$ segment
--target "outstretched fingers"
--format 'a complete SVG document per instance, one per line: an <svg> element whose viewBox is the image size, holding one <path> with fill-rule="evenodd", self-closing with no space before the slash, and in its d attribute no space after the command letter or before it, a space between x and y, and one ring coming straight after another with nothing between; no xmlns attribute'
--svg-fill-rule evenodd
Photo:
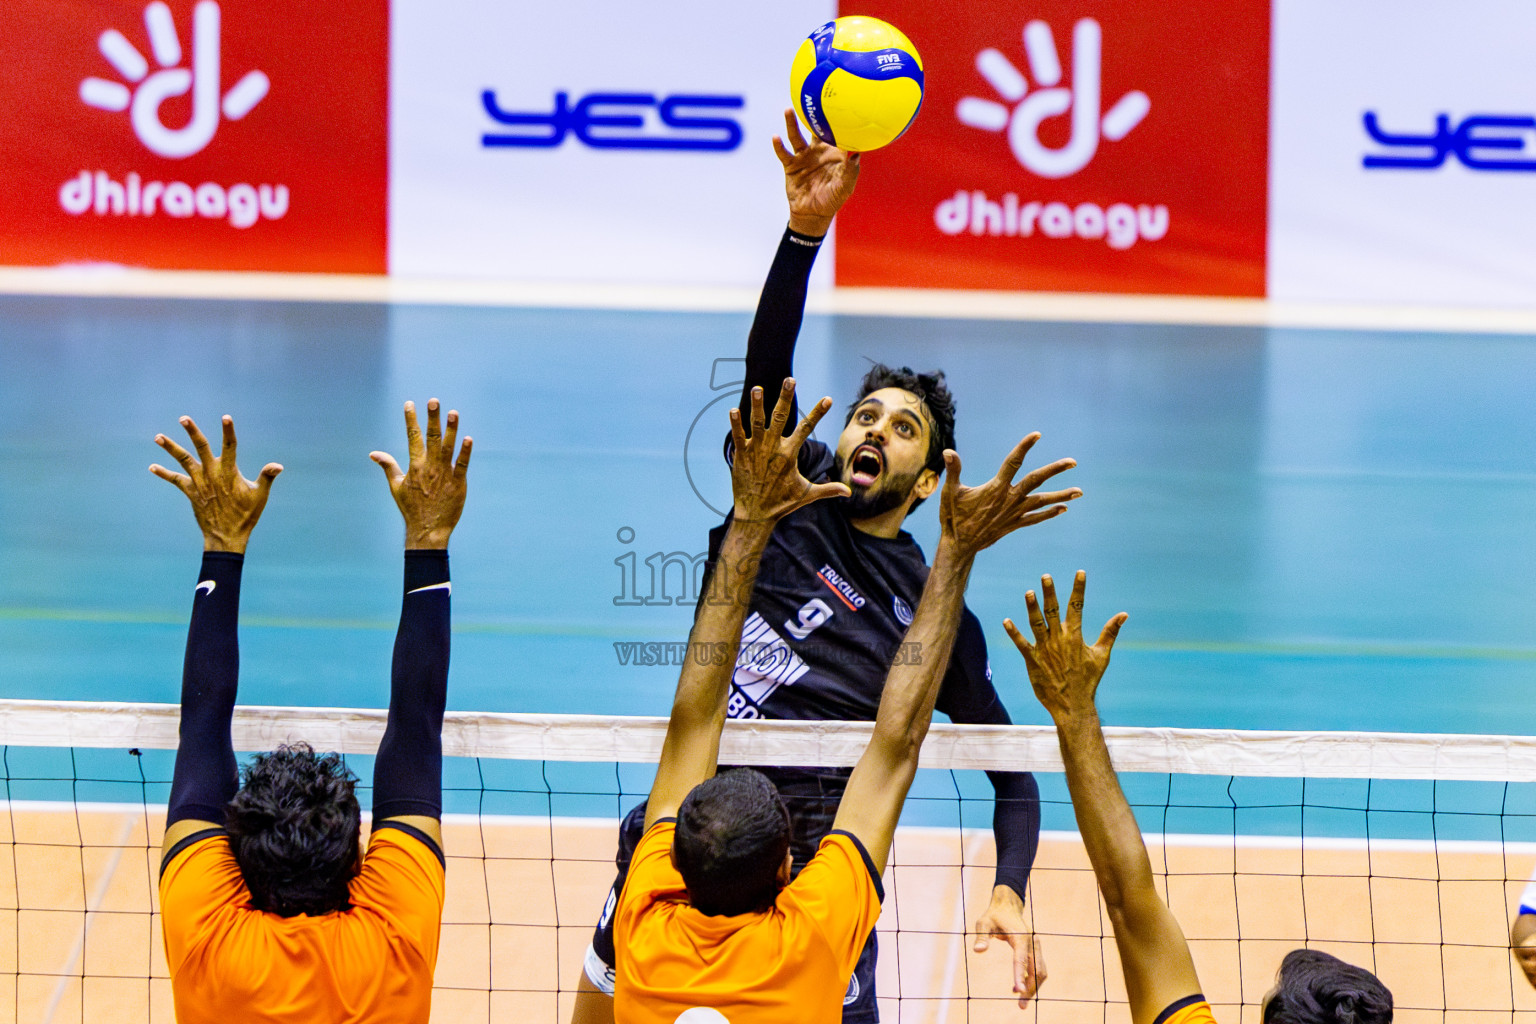
<svg viewBox="0 0 1536 1024"><path fill-rule="evenodd" d="M430 449L435 453L441 446L443 436L442 431L440 413L440 404L437 398L430 398L428 404L428 425L426 435L426 441Z"/></svg>
<svg viewBox="0 0 1536 1024"><path fill-rule="evenodd" d="M190 417L182 417L180 423L188 434L200 458L205 466L211 464L214 458L208 440L200 429Z"/></svg>
<svg viewBox="0 0 1536 1024"><path fill-rule="evenodd" d="M391 490L395 490L404 479L404 474L396 460L389 453L381 451L374 451L370 453L369 458L381 467L384 471Z"/></svg>
<svg viewBox="0 0 1536 1024"><path fill-rule="evenodd" d="M800 448L819 422L832 407L832 401L830 397L822 397L803 417L790 438L796 450Z"/></svg>
<svg viewBox="0 0 1536 1024"><path fill-rule="evenodd" d="M785 430L794 405L795 381L793 377L786 377L781 386L781 391L774 408L769 426L769 436L773 438L780 438L784 436Z"/></svg>
<svg viewBox="0 0 1536 1024"><path fill-rule="evenodd" d="M1022 479L1015 488L1027 492L1032 492L1047 480L1061 473L1076 467L1075 459L1065 458L1056 461L1046 466L1033 470Z"/></svg>
<svg viewBox="0 0 1536 1024"><path fill-rule="evenodd" d="M1012 618L1005 618L1003 622L1004 628L1010 639L1025 661L1027 670L1036 665L1036 650L1023 635Z"/></svg>
<svg viewBox="0 0 1536 1024"><path fill-rule="evenodd" d="M775 154L782 166L787 169L793 158L792 154L788 150L779 136L775 135L771 140Z"/></svg>
<svg viewBox="0 0 1536 1024"><path fill-rule="evenodd" d="M221 419L222 437L222 447L220 455L221 460L229 460L232 464L236 451L237 443L235 430L232 417L225 414Z"/></svg>
<svg viewBox="0 0 1536 1024"><path fill-rule="evenodd" d="M1048 574L1041 577L1043 604L1043 611L1047 629L1054 629L1060 625L1059 604L1053 578Z"/></svg>
<svg viewBox="0 0 1536 1024"><path fill-rule="evenodd" d="M1041 436L1040 432L1033 432L1019 441L1001 465L997 474L997 479L1006 484L1011 484L1028 453Z"/></svg>
<svg viewBox="0 0 1536 1024"><path fill-rule="evenodd" d="M424 455L425 449L423 439L419 425L414 402L408 401L404 404L404 413L408 443L408 461L415 461L421 459Z"/></svg>
<svg viewBox="0 0 1536 1024"><path fill-rule="evenodd" d="M460 449L458 458L455 465L455 476L462 480L466 476L471 457L473 445L473 437L466 436Z"/></svg>
<svg viewBox="0 0 1536 1024"><path fill-rule="evenodd" d="M1035 639L1037 643L1044 643L1049 637L1049 624L1042 613L1035 590L1026 591L1025 599L1027 616Z"/></svg>
<svg viewBox="0 0 1536 1024"><path fill-rule="evenodd" d="M733 452L740 453L744 451L747 443L739 408L734 407L729 410L729 415Z"/></svg>
<svg viewBox="0 0 1536 1024"><path fill-rule="evenodd" d="M455 449L459 419L459 413L455 410L449 410L446 417L446 427L443 438L442 446L446 455L451 458Z"/></svg>
<svg viewBox="0 0 1536 1024"><path fill-rule="evenodd" d="M186 450L166 435L162 434L157 434L154 439L156 444L166 451L186 472L189 476L197 470L198 464Z"/></svg>
<svg viewBox="0 0 1536 1024"><path fill-rule="evenodd" d="M960 479L962 468L961 458L954 449L946 449L942 454L945 470L945 478L942 486L941 501L953 502L957 498L961 486Z"/></svg>
<svg viewBox="0 0 1536 1024"><path fill-rule="evenodd" d="M1083 493L1080 488L1073 487L1063 490L1032 495L1035 504L1051 504L1068 502L1081 497Z"/></svg>
<svg viewBox="0 0 1536 1024"><path fill-rule="evenodd" d="M1110 619L1105 625L1094 647L1100 649L1107 658L1110 653L1122 627L1128 619L1128 613L1121 612Z"/></svg>
<svg viewBox="0 0 1536 1024"><path fill-rule="evenodd" d="M269 493L273 482L283 471L284 467L280 464L273 462L263 467L257 478L256 485L264 500Z"/></svg>
<svg viewBox="0 0 1536 1024"><path fill-rule="evenodd" d="M793 154L798 155L808 147L808 143L802 132L797 118L792 108L786 107L784 112L785 122L785 138L792 148Z"/></svg>
<svg viewBox="0 0 1536 1024"><path fill-rule="evenodd" d="M806 497L804 504L810 504L817 501L829 498L846 498L851 496L851 490L847 485L840 482L824 482L811 485L805 493Z"/></svg>
<svg viewBox="0 0 1536 1024"><path fill-rule="evenodd" d="M1017 520L1017 528L1023 528L1038 524L1067 512L1067 506L1063 504L1058 504L1039 511L1028 513Z"/></svg>
<svg viewBox="0 0 1536 1024"><path fill-rule="evenodd" d="M760 440L763 434L765 425L765 420L763 400L763 389L759 387L754 387L751 394L750 411L751 440Z"/></svg>
<svg viewBox="0 0 1536 1024"><path fill-rule="evenodd" d="M173 484L185 494L191 495L189 490L191 482L189 477L183 474L173 472L158 464L150 464L149 471L155 476Z"/></svg>
<svg viewBox="0 0 1536 1024"><path fill-rule="evenodd" d="M1069 598L1066 625L1069 631L1075 635L1081 636L1083 611L1085 602L1086 574L1084 570L1078 570L1075 575L1072 592Z"/></svg>

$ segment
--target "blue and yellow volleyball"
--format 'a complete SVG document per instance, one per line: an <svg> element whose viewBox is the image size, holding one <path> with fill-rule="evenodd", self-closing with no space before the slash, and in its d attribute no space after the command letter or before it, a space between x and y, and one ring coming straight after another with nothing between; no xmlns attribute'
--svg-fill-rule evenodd
<svg viewBox="0 0 1536 1024"><path fill-rule="evenodd" d="M792 104L802 121L823 141L845 150L864 152L886 146L904 133L916 117L923 95L923 68L917 50L901 31L880 19L864 16L845 16L820 27L803 42L793 60L791 71Z"/></svg>

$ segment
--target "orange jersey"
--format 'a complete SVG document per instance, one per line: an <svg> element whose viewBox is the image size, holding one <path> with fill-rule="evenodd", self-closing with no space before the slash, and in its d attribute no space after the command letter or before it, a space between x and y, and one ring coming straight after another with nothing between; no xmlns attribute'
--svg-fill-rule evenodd
<svg viewBox="0 0 1536 1024"><path fill-rule="evenodd" d="M179 852L163 870L159 887L165 947L179 1024L228 1024L232 1022L386 1024L424 1024L428 1020L444 895L444 868L435 850L400 828L375 829L358 875L349 885L351 909L318 916L301 915L287 918L255 909L225 834L211 833Z"/></svg>
<svg viewBox="0 0 1536 1024"><path fill-rule="evenodd" d="M707 916L690 906L683 880L671 861L675 820L666 818L654 824L637 846L615 913L616 982L614 1007L617 1024L674 1024L689 1008L706 1007L723 1012L731 1024L841 1024L842 1002L856 961L879 916L884 890L857 838L837 831L824 838L815 857L779 895L770 910L733 916Z"/></svg>
<svg viewBox="0 0 1536 1024"><path fill-rule="evenodd" d="M1217 1024L1210 1005L1201 995L1197 994L1189 999L1176 1001L1161 1013L1154 1024Z"/></svg>

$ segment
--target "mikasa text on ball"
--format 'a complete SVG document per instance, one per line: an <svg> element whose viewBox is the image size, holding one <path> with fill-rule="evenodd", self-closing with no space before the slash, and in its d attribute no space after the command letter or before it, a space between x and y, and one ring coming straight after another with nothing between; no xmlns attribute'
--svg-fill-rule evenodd
<svg viewBox="0 0 1536 1024"><path fill-rule="evenodd" d="M846 15L817 29L800 46L791 67L792 105L800 117L822 141L849 151L867 151L883 147L900 136L916 116L923 94L923 66L915 48L900 30L877 18Z"/></svg>

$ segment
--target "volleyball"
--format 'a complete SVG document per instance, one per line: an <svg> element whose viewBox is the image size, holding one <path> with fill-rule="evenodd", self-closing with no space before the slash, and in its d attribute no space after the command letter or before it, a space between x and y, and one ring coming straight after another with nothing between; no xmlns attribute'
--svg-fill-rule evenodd
<svg viewBox="0 0 1536 1024"><path fill-rule="evenodd" d="M870 151L890 144L908 128L917 114L923 95L923 66L915 47L901 31L880 19L864 16L842 16L811 33L796 52L791 69L792 105L802 119L823 142L850 151Z"/></svg>

